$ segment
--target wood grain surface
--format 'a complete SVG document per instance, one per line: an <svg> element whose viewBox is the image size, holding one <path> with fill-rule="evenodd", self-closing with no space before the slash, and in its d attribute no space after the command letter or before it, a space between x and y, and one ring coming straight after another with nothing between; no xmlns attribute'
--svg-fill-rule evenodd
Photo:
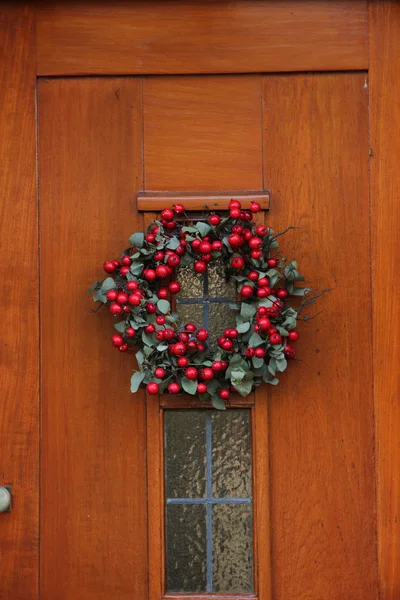
<svg viewBox="0 0 400 600"><path fill-rule="evenodd" d="M144 80L144 156L145 164L144 189L173 191L258 190L263 189L262 174L261 93L261 78L257 76L228 76L224 77L207 76L203 77L179 77L149 78Z"/></svg>
<svg viewBox="0 0 400 600"><path fill-rule="evenodd" d="M225 0L198 2L172 0L166 3L160 0L103 2L41 2L37 10L38 75L75 75L96 74L109 75L132 74L182 74L346 70L366 69L368 65L367 36L367 4L365 0L328 0L286 1L240 0L232 3Z"/></svg>
<svg viewBox="0 0 400 600"><path fill-rule="evenodd" d="M321 74L265 77L263 89L265 185L274 192L274 207L266 220L278 231L290 224L299 228L280 239L284 256L298 258L300 270L312 288L332 287L331 293L323 298L314 312L323 311L313 322L299 327L298 358L276 388L270 387L270 454L273 600L339 600L375 600L377 596L375 517L371 327L369 214L368 199L368 143L367 78L361 74Z"/></svg>
<svg viewBox="0 0 400 600"><path fill-rule="evenodd" d="M210 210L228 210L229 202L233 199L240 200L242 208L249 209L252 202L258 202L262 210L264 211L269 209L269 192L221 192L217 193L205 192L192 193L184 192L179 193L173 192L168 193L162 192L139 192L137 195L137 209L140 211L160 211L177 203L183 203L187 212L207 209Z"/></svg>
<svg viewBox="0 0 400 600"><path fill-rule="evenodd" d="M38 265L38 220L36 178L36 140L35 105L36 65L33 9L25 3L0 3L0 216L1 223L0 254L0 296L2 319L0 366L1 407L0 412L0 486L12 485L12 512L0 515L0 596L2 600L34 600L38 598L39 510L39 324Z"/></svg>
<svg viewBox="0 0 400 600"><path fill-rule="evenodd" d="M129 234L142 227L141 216L132 212L132 202L141 186L142 166L141 82L134 79L92 79L39 81L39 147L41 182L41 297L43 412L42 439L41 600L95 600L147 598L146 420L144 394L130 394L129 381L134 365L134 357L120 354L110 343L113 327L107 310L92 316L93 300L85 294L93 281L104 277L102 266L105 259L116 259L127 245Z"/></svg>
<svg viewBox="0 0 400 600"><path fill-rule="evenodd" d="M375 412L376 425L377 473L378 563L381 596L381 600L394 600L400 597L400 531L399 516L400 494L400 376L399 372L400 344L400 319L396 305L400 290L399 276L400 244L399 226L400 218L399 196L400 192L399 167L400 145L400 3L392 1L371 2L370 9L370 87L371 147L370 153L373 284L372 288Z"/></svg>

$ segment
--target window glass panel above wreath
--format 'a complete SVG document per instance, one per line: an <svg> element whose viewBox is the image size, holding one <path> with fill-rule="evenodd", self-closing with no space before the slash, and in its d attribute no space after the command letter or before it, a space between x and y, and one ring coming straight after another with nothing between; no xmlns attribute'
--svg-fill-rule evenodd
<svg viewBox="0 0 400 600"><path fill-rule="evenodd" d="M230 409L224 412L193 410L165 410L165 479L166 501L166 582L167 592L193 593L244 593L253 591L253 525L252 470L250 409Z"/></svg>

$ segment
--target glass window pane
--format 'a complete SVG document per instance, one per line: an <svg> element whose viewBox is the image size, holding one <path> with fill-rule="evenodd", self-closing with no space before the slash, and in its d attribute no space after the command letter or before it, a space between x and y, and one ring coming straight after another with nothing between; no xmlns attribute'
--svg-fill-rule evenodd
<svg viewBox="0 0 400 600"><path fill-rule="evenodd" d="M231 592L240 593L253 592L253 539L252 508L251 504L215 504L213 508L213 533L212 537L213 559L213 591L226 593Z"/></svg>
<svg viewBox="0 0 400 600"><path fill-rule="evenodd" d="M165 485L167 498L183 498L204 497L206 492L206 412L193 410L181 411L168 410L165 414Z"/></svg>
<svg viewBox="0 0 400 600"><path fill-rule="evenodd" d="M227 282L225 278L225 270L224 265L222 261L217 261L217 262L209 264L208 269L208 277L209 297L211 298L230 297L234 298L236 293L235 286L234 282Z"/></svg>
<svg viewBox="0 0 400 600"><path fill-rule="evenodd" d="M176 309L181 323L184 324L190 322L194 323L198 327L204 327L204 310L202 305L196 304L177 304Z"/></svg>
<svg viewBox="0 0 400 600"><path fill-rule="evenodd" d="M205 505L194 504L190 505L185 504L167 505L167 535L166 558L167 565L166 582L167 592L201 592L206 590L206 509Z"/></svg>
<svg viewBox="0 0 400 600"><path fill-rule="evenodd" d="M251 447L250 418L250 411L246 409L231 409L224 412L216 412L212 414L212 491L213 497L220 498L226 497L237 498L250 498L252 494L252 470Z"/></svg>
<svg viewBox="0 0 400 600"><path fill-rule="evenodd" d="M213 345L215 345L215 340L220 336L221 336L226 328L235 328L236 325L235 318L236 313L229 308L228 303L209 303L209 318L210 340Z"/></svg>
<svg viewBox="0 0 400 600"><path fill-rule="evenodd" d="M180 283L181 287L178 298L200 298L204 296L204 288L203 283L204 279L202 275L195 272L189 267L180 267L177 272L178 273L177 280Z"/></svg>

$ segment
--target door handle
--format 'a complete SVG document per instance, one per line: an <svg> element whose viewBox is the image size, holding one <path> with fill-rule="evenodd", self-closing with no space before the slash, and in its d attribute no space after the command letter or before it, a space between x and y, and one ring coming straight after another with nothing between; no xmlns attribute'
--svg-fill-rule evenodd
<svg viewBox="0 0 400 600"><path fill-rule="evenodd" d="M8 486L4 486L0 487L0 513L6 512L10 512L11 510L11 488Z"/></svg>

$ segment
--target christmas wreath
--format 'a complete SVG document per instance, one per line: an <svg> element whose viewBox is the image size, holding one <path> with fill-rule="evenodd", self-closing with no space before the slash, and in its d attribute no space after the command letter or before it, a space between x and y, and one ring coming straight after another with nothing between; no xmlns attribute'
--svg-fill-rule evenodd
<svg viewBox="0 0 400 600"><path fill-rule="evenodd" d="M131 390L134 394L141 386L150 394L166 392L176 394L185 392L211 402L215 408L224 408L233 391L246 396L263 381L274 385L278 383L277 375L285 370L289 359L294 359L296 351L292 344L299 340L296 325L302 311L314 303L316 298L308 289L294 286L305 279L298 273L296 260L289 263L278 251L278 234L268 227L253 223L254 213L260 212L260 205L254 201L248 210L242 210L239 200L229 202L229 216L212 212L203 220L193 221L186 214L182 203L162 211L160 221L154 221L145 232L134 233L129 240L131 246L124 251L120 260L107 260L102 267L108 275L105 280L95 282L89 291L101 306L107 306L114 318L121 318L113 325L117 331L112 337L112 343L121 353L135 348L138 367L131 379ZM196 273L204 273L214 261L223 261L226 280L233 280L237 287L237 302L228 306L236 313L236 327L224 330L224 335L215 340L210 340L208 331L197 323L182 323L171 307L173 296L181 290L175 276L181 266L192 268Z"/></svg>

